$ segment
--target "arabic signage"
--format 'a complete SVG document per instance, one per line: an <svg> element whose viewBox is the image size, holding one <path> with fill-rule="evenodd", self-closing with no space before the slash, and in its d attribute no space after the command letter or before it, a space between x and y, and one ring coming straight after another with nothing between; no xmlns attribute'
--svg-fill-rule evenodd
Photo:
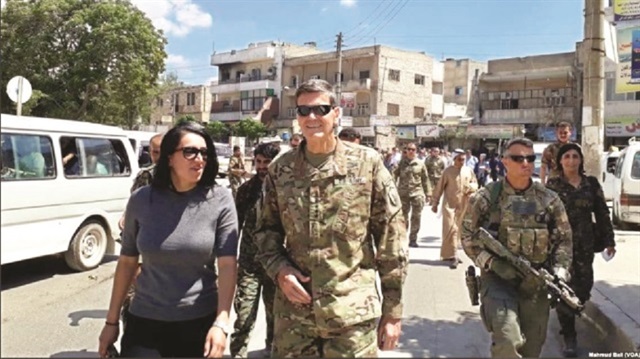
<svg viewBox="0 0 640 359"><path fill-rule="evenodd" d="M409 127L396 127L396 137L400 139L411 139L411 140L416 138L416 128L413 126Z"/></svg>
<svg viewBox="0 0 640 359"><path fill-rule="evenodd" d="M416 126L416 133L417 137L429 137L434 138L439 137L439 127L436 125L422 125L420 126Z"/></svg>
<svg viewBox="0 0 640 359"><path fill-rule="evenodd" d="M345 92L341 94L341 99L340 104L341 102L341 107L347 109L351 109L355 108L356 100L356 93L354 92Z"/></svg>
<svg viewBox="0 0 640 359"><path fill-rule="evenodd" d="M340 126L345 127L352 127L353 125L353 117L349 116L341 116L340 121Z"/></svg>
<svg viewBox="0 0 640 359"><path fill-rule="evenodd" d="M622 28L617 30L618 58L618 62L616 74L616 93L624 93L640 91L640 26Z"/></svg>
<svg viewBox="0 0 640 359"><path fill-rule="evenodd" d="M625 137L640 136L640 115L636 117L623 117L611 118L605 119L605 135L609 137Z"/></svg>
<svg viewBox="0 0 640 359"><path fill-rule="evenodd" d="M614 0L613 8L614 16L614 21L619 22L636 20L640 19L640 0Z"/></svg>
<svg viewBox="0 0 640 359"><path fill-rule="evenodd" d="M466 134L467 137L480 138L490 138L499 139L501 138L508 139L513 137L513 125L472 125L468 126L467 125Z"/></svg>
<svg viewBox="0 0 640 359"><path fill-rule="evenodd" d="M360 134L362 138L363 137L375 137L375 132L373 126L368 126L366 127L354 127L354 130Z"/></svg>
<svg viewBox="0 0 640 359"><path fill-rule="evenodd" d="M381 115L370 115L370 125L373 126L389 126L391 121L390 120L389 116Z"/></svg>

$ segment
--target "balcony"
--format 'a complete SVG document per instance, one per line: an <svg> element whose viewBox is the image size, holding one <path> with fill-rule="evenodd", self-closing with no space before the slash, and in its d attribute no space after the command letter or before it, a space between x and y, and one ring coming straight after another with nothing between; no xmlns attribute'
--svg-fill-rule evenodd
<svg viewBox="0 0 640 359"><path fill-rule="evenodd" d="M358 79L350 80L343 84L342 91L345 92L371 91L373 81L369 78L365 78L363 79Z"/></svg>
<svg viewBox="0 0 640 359"><path fill-rule="evenodd" d="M211 82L211 94L229 93L261 89L273 89L279 87L279 84L275 75L255 76L248 75L238 78Z"/></svg>
<svg viewBox="0 0 640 359"><path fill-rule="evenodd" d="M484 110L481 121L484 124L531 124L535 123L540 124L545 124L549 122L568 121L575 124L574 107L547 107L544 108L510 109L504 109Z"/></svg>
<svg viewBox="0 0 640 359"><path fill-rule="evenodd" d="M225 53L213 54L211 57L211 65L214 66L237 63L249 63L267 60L275 58L276 51L276 47L270 46L262 46L239 50L234 50Z"/></svg>

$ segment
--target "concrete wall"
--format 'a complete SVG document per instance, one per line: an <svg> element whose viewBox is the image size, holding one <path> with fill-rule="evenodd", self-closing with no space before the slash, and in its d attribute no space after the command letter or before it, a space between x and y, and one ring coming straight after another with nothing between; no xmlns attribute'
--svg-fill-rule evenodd
<svg viewBox="0 0 640 359"><path fill-rule="evenodd" d="M541 69L566 66L571 66L574 64L575 52L566 52L568 53L549 54L533 56L520 57L504 59L492 60L488 62L488 73L493 74L501 72L528 71L543 70Z"/></svg>

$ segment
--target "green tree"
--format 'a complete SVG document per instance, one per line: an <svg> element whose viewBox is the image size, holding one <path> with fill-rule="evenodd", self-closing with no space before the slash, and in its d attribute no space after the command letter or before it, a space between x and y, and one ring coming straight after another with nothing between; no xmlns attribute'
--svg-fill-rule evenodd
<svg viewBox="0 0 640 359"><path fill-rule="evenodd" d="M184 124L188 122L196 122L197 124L197 121L195 117L191 115L182 115L176 122L176 126L178 126Z"/></svg>
<svg viewBox="0 0 640 359"><path fill-rule="evenodd" d="M208 134L215 140L213 141L221 142L224 137L228 136L230 132L230 128L222 122L218 121L214 121L207 124L205 129Z"/></svg>
<svg viewBox="0 0 640 359"><path fill-rule="evenodd" d="M17 75L25 76L39 93L25 107L25 114L80 120L117 125L131 128L139 117L148 118L157 86L158 75L164 71L164 61L167 56L164 47L167 42L161 32L155 29L150 20L127 0L102 1L98 0L42 0L36 1L8 0L0 16L0 56L3 62L0 71L0 86L4 87L9 79ZM14 106L2 90L0 101L1 112L11 112Z"/></svg>
<svg viewBox="0 0 640 359"><path fill-rule="evenodd" d="M247 137L250 141L266 135L267 133L267 129L263 123L250 118L242 120L239 123L235 125L234 134L241 137Z"/></svg>

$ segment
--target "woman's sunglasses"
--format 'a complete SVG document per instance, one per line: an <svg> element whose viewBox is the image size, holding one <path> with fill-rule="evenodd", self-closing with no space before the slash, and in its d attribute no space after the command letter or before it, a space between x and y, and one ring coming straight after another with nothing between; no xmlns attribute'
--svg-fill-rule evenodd
<svg viewBox="0 0 640 359"><path fill-rule="evenodd" d="M331 111L332 107L331 105L324 105L310 106L302 105L296 107L296 110L299 116L309 116L312 112L317 116L325 116Z"/></svg>
<svg viewBox="0 0 640 359"><path fill-rule="evenodd" d="M200 154L203 160L207 160L209 152L207 148L185 147L181 148L177 148L174 152L182 151L183 157L188 160L193 160L198 156L196 155Z"/></svg>
<svg viewBox="0 0 640 359"><path fill-rule="evenodd" d="M509 155L508 157L515 162L519 163L523 163L525 159L526 159L528 163L533 163L536 159L536 155L530 155L526 156L520 155Z"/></svg>

